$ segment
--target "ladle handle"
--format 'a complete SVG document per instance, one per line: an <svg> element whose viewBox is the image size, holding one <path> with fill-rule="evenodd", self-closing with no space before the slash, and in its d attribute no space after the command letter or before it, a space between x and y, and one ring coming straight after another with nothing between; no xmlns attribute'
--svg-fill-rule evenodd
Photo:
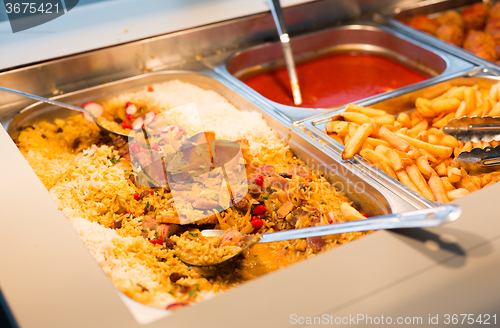
<svg viewBox="0 0 500 328"><path fill-rule="evenodd" d="M295 105L299 105L302 104L302 98L299 85L296 69L289 37L284 19L284 17L281 6L279 0L269 0L270 7L278 32L280 36L280 40L282 45L285 62L288 72L290 80L293 97Z"/></svg>
<svg viewBox="0 0 500 328"><path fill-rule="evenodd" d="M88 111L80 107L74 106L64 103L53 100L39 96L4 87L0 86L0 90L14 94L40 101L48 103L53 105L62 107L81 112L88 114L95 120L94 116Z"/></svg>
<svg viewBox="0 0 500 328"><path fill-rule="evenodd" d="M386 215L370 218L363 220L352 221L313 227L265 234L260 238L259 243L265 243L293 239L344 233L356 231L364 231L386 229L424 227L436 226L456 220L461 215L461 208L455 205L450 204L437 207L395 214Z"/></svg>

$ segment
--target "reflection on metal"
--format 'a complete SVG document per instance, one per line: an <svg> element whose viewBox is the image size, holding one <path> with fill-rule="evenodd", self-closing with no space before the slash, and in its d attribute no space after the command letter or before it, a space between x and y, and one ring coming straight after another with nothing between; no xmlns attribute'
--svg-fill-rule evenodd
<svg viewBox="0 0 500 328"><path fill-rule="evenodd" d="M129 147L132 166L137 181L142 187L153 188L168 187L171 191L173 198L172 204L175 208L181 224L185 224L204 219L229 208L242 199L248 193L246 170L246 164L239 144L233 141L215 140L215 133L203 131L202 124L195 103L185 105L170 109L166 112L149 115L142 125L135 126L129 136ZM183 129L179 126L170 124L172 115L182 122L189 121L189 128Z"/></svg>

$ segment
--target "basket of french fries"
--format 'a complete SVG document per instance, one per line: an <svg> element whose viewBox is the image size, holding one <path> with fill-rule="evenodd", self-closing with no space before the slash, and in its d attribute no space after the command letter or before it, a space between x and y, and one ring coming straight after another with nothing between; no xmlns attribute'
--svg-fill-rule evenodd
<svg viewBox="0 0 500 328"><path fill-rule="evenodd" d="M393 115L383 110L351 104L347 105L344 111L334 117L325 126L326 134L345 146L341 158L348 161L357 154L369 162L377 169L429 200L445 203L490 185L500 180L500 172L483 173L474 175L468 173L465 169L451 164L463 152L469 152L475 148L483 148L500 146L500 141L463 142L444 132L443 128L451 120L466 116L475 117L489 116L494 117L500 116L500 82L486 88L478 85L461 85L453 86L435 98L416 98L413 110Z"/></svg>

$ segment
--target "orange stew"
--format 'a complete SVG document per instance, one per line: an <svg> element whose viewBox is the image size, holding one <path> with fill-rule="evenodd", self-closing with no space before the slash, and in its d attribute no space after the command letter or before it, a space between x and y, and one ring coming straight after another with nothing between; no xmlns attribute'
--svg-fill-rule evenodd
<svg viewBox="0 0 500 328"><path fill-rule="evenodd" d="M302 107L311 107L324 108L340 106L358 100L428 79L428 77L386 58L380 56L361 54L343 54L323 58L297 65L297 71L303 99ZM286 68L247 78L243 82L270 100L286 105L294 106L288 75Z"/></svg>

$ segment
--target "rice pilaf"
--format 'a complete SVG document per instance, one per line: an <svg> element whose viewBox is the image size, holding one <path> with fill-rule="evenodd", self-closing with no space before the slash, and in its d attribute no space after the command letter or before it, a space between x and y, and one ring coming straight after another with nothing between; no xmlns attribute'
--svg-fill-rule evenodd
<svg viewBox="0 0 500 328"><path fill-rule="evenodd" d="M98 128L79 114L64 120L58 118L54 123L40 122L23 130L16 141L19 148L99 264L118 289L133 299L147 305L163 309L176 302L194 303L243 282L294 263L362 236L364 232L358 232L254 245L243 252L241 256L227 265L218 267L190 267L180 260L184 236L195 236L202 228L232 230L248 234L258 234L361 219L365 217L354 209L350 200L330 184L321 172L308 167L290 151L289 146L267 125L260 113L237 109L218 93L179 81L173 81L154 85L139 92L121 95L103 104L104 113L101 119L114 128L129 133L129 121L148 112L164 113L172 123L189 132L193 119L174 108L195 101L204 131L213 131L216 139L237 141L241 146L246 161L249 192L233 206L204 220L187 225L180 225L169 186L150 188L138 185L132 170L128 144L122 139L109 140L102 136ZM224 257L234 251L221 249L216 256ZM124 109L133 104L138 114L127 113Z"/></svg>

